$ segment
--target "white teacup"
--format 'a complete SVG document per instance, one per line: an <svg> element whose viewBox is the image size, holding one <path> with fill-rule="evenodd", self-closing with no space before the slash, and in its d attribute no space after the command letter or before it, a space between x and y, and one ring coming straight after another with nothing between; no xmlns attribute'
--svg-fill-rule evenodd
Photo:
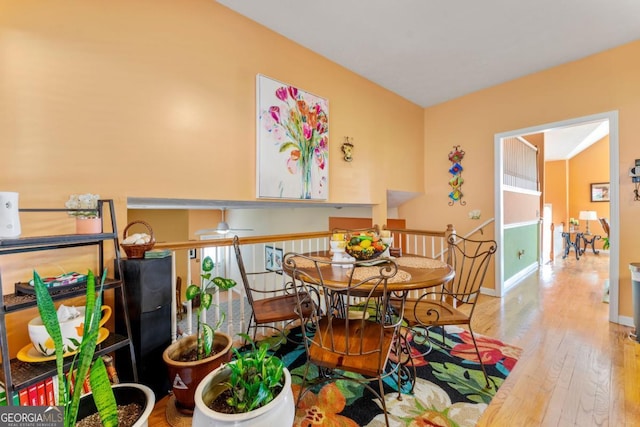
<svg viewBox="0 0 640 427"><path fill-rule="evenodd" d="M64 349L64 353L76 351L81 342L84 329L85 307L79 307L75 309L81 314L76 317L65 321L60 321L60 327ZM28 324L28 330L30 339L35 349L46 357L55 354L55 347L53 341L42 322L41 316L30 320ZM99 325L102 327L111 315L111 307L104 305L101 307L102 315Z"/></svg>

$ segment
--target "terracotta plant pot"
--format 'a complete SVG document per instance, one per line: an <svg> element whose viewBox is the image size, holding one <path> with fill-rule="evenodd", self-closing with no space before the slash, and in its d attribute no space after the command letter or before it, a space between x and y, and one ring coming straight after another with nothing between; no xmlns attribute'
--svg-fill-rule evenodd
<svg viewBox="0 0 640 427"><path fill-rule="evenodd" d="M196 388L203 378L212 371L218 367L224 362L228 362L231 358L232 338L226 333L216 332L214 338L214 355L204 359L190 362L180 362L175 359L179 359L181 354L187 353L196 346L196 336L194 335L183 338L170 345L163 353L163 359L168 368L169 378L172 385L173 394L176 400L177 409L184 414L191 415L195 406L194 397Z"/></svg>
<svg viewBox="0 0 640 427"><path fill-rule="evenodd" d="M123 383L112 386L117 405L126 405L132 403L138 403L142 408L142 413L132 427L144 427L148 426L148 419L155 405L155 396L152 390L145 385L133 383ZM90 393L81 398L78 413L78 421L79 421L97 412L93 397Z"/></svg>
<svg viewBox="0 0 640 427"><path fill-rule="evenodd" d="M92 218L76 217L76 234L97 234L102 233L102 225L101 218Z"/></svg>
<svg viewBox="0 0 640 427"><path fill-rule="evenodd" d="M221 427L262 427L291 426L294 420L295 412L295 402L291 386L291 378L289 370L284 367L284 375L285 381L283 389L271 402L264 406L249 412L237 414L225 414L209 409L208 404L216 398L226 387L219 385L229 380L231 370L225 365L208 374L198 385L195 395L196 408L195 408L192 427L216 426Z"/></svg>

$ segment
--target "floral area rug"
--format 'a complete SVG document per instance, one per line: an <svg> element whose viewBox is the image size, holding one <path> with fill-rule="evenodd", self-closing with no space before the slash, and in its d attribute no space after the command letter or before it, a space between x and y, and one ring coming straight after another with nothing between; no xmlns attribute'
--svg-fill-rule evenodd
<svg viewBox="0 0 640 427"><path fill-rule="evenodd" d="M409 385L402 395L402 400L398 400L396 380L389 376L385 381L385 398L391 426L475 426L486 407L515 365L521 353L521 349L491 338L476 334L476 338L491 384L491 389L485 389L485 380L468 331L457 327L447 327L444 340L450 351L436 344L425 357L413 356L417 371L417 377L413 393L409 394ZM353 381L338 380L320 385L306 393L296 409L295 427L328 426L385 426L383 411L377 398L363 386ZM298 395L306 361L304 346L289 342L279 345L274 337L275 354L282 358L292 374L294 396ZM288 334L291 339L301 343L300 328L295 328ZM431 338L442 343L441 329L432 329ZM412 342L413 353L425 352L428 347ZM311 364L311 378L317 377L318 370ZM371 385L377 389L375 380Z"/></svg>

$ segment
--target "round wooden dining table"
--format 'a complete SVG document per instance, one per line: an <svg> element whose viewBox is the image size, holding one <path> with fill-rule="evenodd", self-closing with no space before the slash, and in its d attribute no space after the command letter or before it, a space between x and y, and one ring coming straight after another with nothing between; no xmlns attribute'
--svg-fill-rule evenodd
<svg viewBox="0 0 640 427"><path fill-rule="evenodd" d="M360 290L365 297L370 291L366 279L394 274L386 281L387 298L398 301L401 308L412 291L420 291L445 284L454 278L455 272L452 266L442 261L416 255L406 254L400 257L353 263L347 261L342 264L332 260L332 253L328 250L301 254L289 253L284 255L283 272L313 285L322 282L326 287L334 290L335 294L329 297L329 304L338 312L342 312L345 306L340 297L351 285L357 286L358 290L350 295L357 297ZM416 373L406 335L401 333L396 335L394 350L398 364L398 399L401 399L402 388L412 394ZM380 272L386 266L391 266L389 273ZM397 271L393 267L389 261L396 263ZM373 280L370 286L376 286L377 280Z"/></svg>
<svg viewBox="0 0 640 427"><path fill-rule="evenodd" d="M451 280L455 273L450 265L442 261L411 254L405 254L401 257L390 258L398 267L398 271L395 276L389 279L387 283L387 289L395 293L406 293L413 290L419 290L441 285ZM320 270L324 283L337 289L347 286L352 278L351 268L341 268L338 264L330 263L333 254L329 251L319 251L300 254L307 257L320 259L328 263L321 265ZM313 263L307 263L304 257L295 257L296 269L312 277L318 274ZM367 275L366 269L377 270L384 265L385 259L378 259L363 264L358 262L358 268L362 273L362 277ZM289 266L283 265L283 269L286 273Z"/></svg>

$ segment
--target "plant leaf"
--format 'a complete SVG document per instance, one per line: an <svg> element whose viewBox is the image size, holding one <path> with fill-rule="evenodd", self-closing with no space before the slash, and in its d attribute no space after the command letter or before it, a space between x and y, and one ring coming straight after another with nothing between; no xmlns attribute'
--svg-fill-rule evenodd
<svg viewBox="0 0 640 427"><path fill-rule="evenodd" d="M102 358L98 356L92 367L89 375L90 383L94 401L99 412L103 426L108 427L114 427L118 425L117 405L111 386L104 362Z"/></svg>
<svg viewBox="0 0 640 427"><path fill-rule="evenodd" d="M34 288L36 296L39 313L47 331L53 340L56 351L56 366L58 378L64 378L63 365L63 347L62 336L55 306L46 286L37 272L34 269ZM68 401L68 396L65 392L65 381L59 380L59 404L65 407Z"/></svg>
<svg viewBox="0 0 640 427"><path fill-rule="evenodd" d="M77 359L77 371L71 403L65 416L65 422L69 427L75 426L76 422L80 399L83 388L82 383L89 373L89 369L92 363L98 337L100 319L102 315L101 309L102 301L102 292L106 275L106 269L102 274L99 290L96 292L94 273L89 269L87 277L87 287L85 312L91 312L91 316L85 316L85 324L82 342L72 364L71 371Z"/></svg>
<svg viewBox="0 0 640 427"><path fill-rule="evenodd" d="M192 284L187 287L186 292L186 299L190 301L197 297L199 295L200 291L199 287L196 285Z"/></svg>
<svg viewBox="0 0 640 427"><path fill-rule="evenodd" d="M210 356L213 349L214 335L214 331L212 327L207 324L203 324L203 332L202 341L204 352L204 356L206 357Z"/></svg>
<svg viewBox="0 0 640 427"><path fill-rule="evenodd" d="M214 269L215 265L215 264L210 256L208 256L204 258L202 262L202 270L205 272L210 272Z"/></svg>
<svg viewBox="0 0 640 427"><path fill-rule="evenodd" d="M227 279L220 277L214 277L213 282L219 289L223 290L227 290L232 288L236 285L235 281L231 279Z"/></svg>
<svg viewBox="0 0 640 427"><path fill-rule="evenodd" d="M203 293L201 296L201 307L202 305L205 309L209 309L210 305L211 307L212 300L213 298L211 294L207 293Z"/></svg>
<svg viewBox="0 0 640 427"><path fill-rule="evenodd" d="M280 146L279 151L281 153L289 149L298 149L299 147L298 145L293 143L294 142L285 142Z"/></svg>

